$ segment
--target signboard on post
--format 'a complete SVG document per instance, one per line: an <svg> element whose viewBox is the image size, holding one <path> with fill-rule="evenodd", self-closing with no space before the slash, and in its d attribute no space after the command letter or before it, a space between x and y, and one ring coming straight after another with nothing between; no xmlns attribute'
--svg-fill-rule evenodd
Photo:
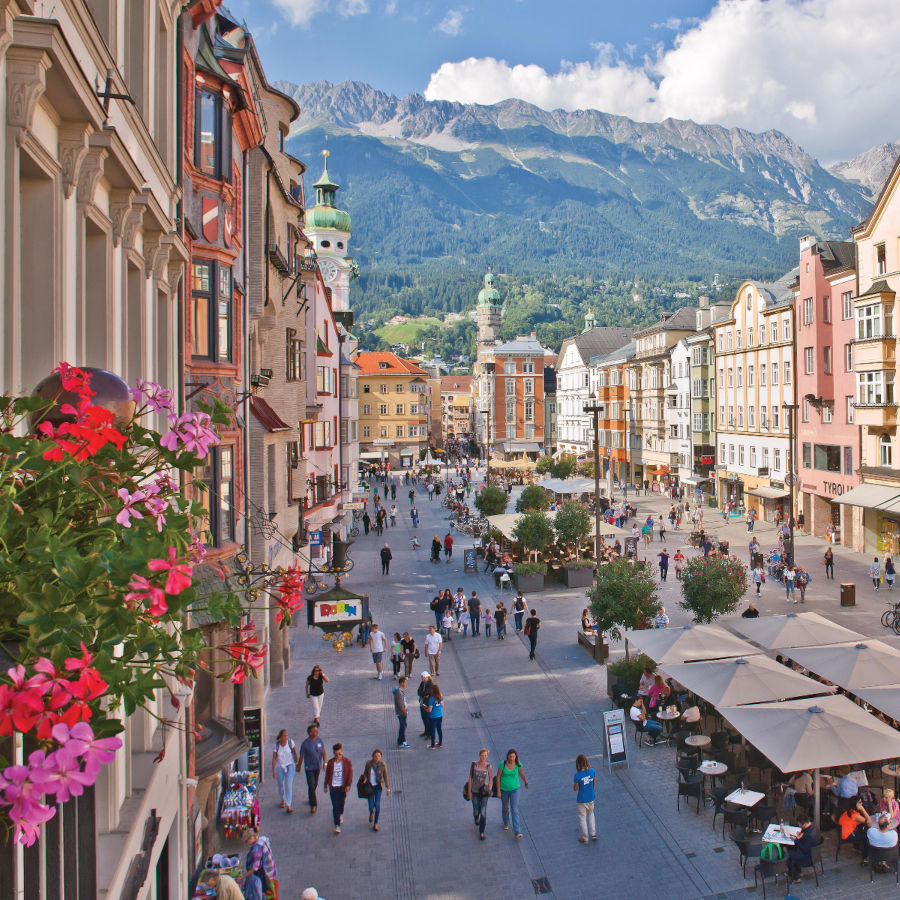
<svg viewBox="0 0 900 900"><path fill-rule="evenodd" d="M625 733L625 715L623 710L617 709L604 712L604 730L606 751L608 766L611 772L613 764L623 763L627 764L627 743Z"/></svg>
<svg viewBox="0 0 900 900"><path fill-rule="evenodd" d="M464 572L477 572L476 548L473 547L464 549L463 553L464 563Z"/></svg>
<svg viewBox="0 0 900 900"><path fill-rule="evenodd" d="M361 510L365 508L365 504L361 501L349 501L342 504L343 510Z"/></svg>
<svg viewBox="0 0 900 900"><path fill-rule="evenodd" d="M635 558L637 555L637 538L633 537L626 537L624 541L625 552L626 558Z"/></svg>
<svg viewBox="0 0 900 900"><path fill-rule="evenodd" d="M318 530L309 532L309 542L310 546L322 546L323 542L323 534L322 530Z"/></svg>
<svg viewBox="0 0 900 900"><path fill-rule="evenodd" d="M243 721L245 737L250 744L250 749L247 754L248 762L248 770L256 772L261 782L263 778L262 753L262 741L261 710L257 708L245 708L243 712Z"/></svg>

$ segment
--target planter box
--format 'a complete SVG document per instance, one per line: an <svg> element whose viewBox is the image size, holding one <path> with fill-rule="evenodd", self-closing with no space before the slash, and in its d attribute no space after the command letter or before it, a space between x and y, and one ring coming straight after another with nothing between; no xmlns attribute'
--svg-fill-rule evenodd
<svg viewBox="0 0 900 900"><path fill-rule="evenodd" d="M594 572L593 568L579 568L565 567L561 569L561 576L562 580L569 588L588 587L593 583L594 577Z"/></svg>
<svg viewBox="0 0 900 900"><path fill-rule="evenodd" d="M536 575L519 575L515 576L516 588L524 593L544 590L545 586L545 575L540 574Z"/></svg>

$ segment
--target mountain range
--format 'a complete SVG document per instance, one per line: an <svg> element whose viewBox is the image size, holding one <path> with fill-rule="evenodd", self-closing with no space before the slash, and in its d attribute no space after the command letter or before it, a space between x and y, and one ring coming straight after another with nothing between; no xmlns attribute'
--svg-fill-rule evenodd
<svg viewBox="0 0 900 900"><path fill-rule="evenodd" d="M827 169L784 134L773 130L762 133L671 119L647 124L593 110L547 111L515 98L490 106L428 100L416 93L400 99L358 81L278 85L302 107L287 144L291 152L308 163L310 183L321 173L316 159L328 139L330 175L342 184L339 203L353 215L353 250L363 272L363 305L371 301L370 290L434 281L427 275L455 278L480 274L487 265L526 276L623 275L654 280L766 277L777 276L796 263L800 234L847 239L849 228L865 216L899 145L887 145Z"/></svg>

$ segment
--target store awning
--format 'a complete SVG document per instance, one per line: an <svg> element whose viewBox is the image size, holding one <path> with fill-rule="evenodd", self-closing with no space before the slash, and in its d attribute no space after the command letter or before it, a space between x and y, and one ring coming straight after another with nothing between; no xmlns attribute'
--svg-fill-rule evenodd
<svg viewBox="0 0 900 900"><path fill-rule="evenodd" d="M694 485L698 485L712 481L712 476L699 476L692 475L679 478L682 484Z"/></svg>
<svg viewBox="0 0 900 900"><path fill-rule="evenodd" d="M745 490L746 494L772 500L785 498L791 493L787 490L762 486Z"/></svg>
<svg viewBox="0 0 900 900"><path fill-rule="evenodd" d="M541 443L538 441L525 441L511 440L509 441L503 441L498 443L505 453L539 453L541 450Z"/></svg>
<svg viewBox="0 0 900 900"><path fill-rule="evenodd" d="M400 456L413 456L415 452L411 449L407 448L400 449Z"/></svg>
<svg viewBox="0 0 900 900"><path fill-rule="evenodd" d="M362 460L382 460L382 453L378 451L364 451L359 453L359 458Z"/></svg>
<svg viewBox="0 0 900 900"><path fill-rule="evenodd" d="M834 504L856 506L869 509L885 509L900 500L900 488L876 484L863 484L832 500Z"/></svg>
<svg viewBox="0 0 900 900"><path fill-rule="evenodd" d="M501 514L494 516L488 516L487 519L492 529L497 529L506 537L512 540L512 533L516 525L521 518L521 514Z"/></svg>
<svg viewBox="0 0 900 900"><path fill-rule="evenodd" d="M593 493L595 485L593 479L582 478L565 480L554 478L548 478L542 481L536 482L538 486L556 494L568 495L587 492ZM601 484L601 489L605 486Z"/></svg>

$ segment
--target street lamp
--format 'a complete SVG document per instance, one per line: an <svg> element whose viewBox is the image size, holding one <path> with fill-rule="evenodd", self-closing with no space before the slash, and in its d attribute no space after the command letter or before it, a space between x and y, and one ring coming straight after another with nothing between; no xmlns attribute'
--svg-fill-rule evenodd
<svg viewBox="0 0 900 900"><path fill-rule="evenodd" d="M600 473L599 448L599 413L605 410L605 406L600 404L589 405L585 404L582 410L593 415L594 450L594 497L595 507L594 511L595 521L595 560L599 562L601 537L600 528L600 489L599 485Z"/></svg>
<svg viewBox="0 0 900 900"><path fill-rule="evenodd" d="M795 469L794 452L794 414L799 404L782 403L782 407L786 412L788 416L789 443L788 452L788 471L786 479L790 489L790 513L789 517L790 551L787 561L793 564L794 550L795 502L795 485L796 479L794 473Z"/></svg>

